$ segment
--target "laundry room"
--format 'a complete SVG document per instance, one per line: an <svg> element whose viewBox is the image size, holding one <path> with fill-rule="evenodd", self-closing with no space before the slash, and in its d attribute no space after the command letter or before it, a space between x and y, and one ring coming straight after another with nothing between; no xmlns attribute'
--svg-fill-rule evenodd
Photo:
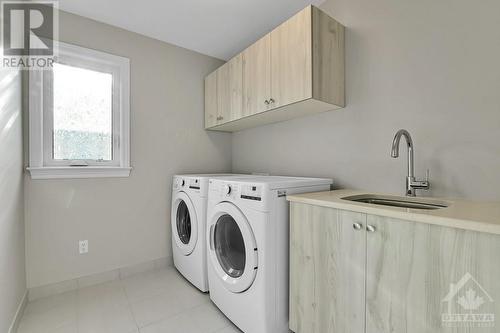
<svg viewBox="0 0 500 333"><path fill-rule="evenodd" d="M500 2L491 0L394 1L386 0L243 0L193 1L67 0L0 1L0 203L0 333L395 333L498 333L500 313L500 266L495 254L500 252L500 49Z"/></svg>

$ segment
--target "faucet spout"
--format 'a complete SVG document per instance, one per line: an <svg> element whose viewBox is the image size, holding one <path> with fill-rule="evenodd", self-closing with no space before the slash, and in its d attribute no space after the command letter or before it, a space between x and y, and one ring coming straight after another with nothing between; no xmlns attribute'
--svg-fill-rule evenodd
<svg viewBox="0 0 500 333"><path fill-rule="evenodd" d="M422 189L426 190L430 188L429 182L427 176L426 181L416 180L414 174L414 155L413 142L411 136L409 132L401 128L396 134L394 138L392 143L391 156L393 158L399 158L399 149L401 137L405 138L407 144L408 154L408 174L406 178L406 196L416 196L416 189Z"/></svg>
<svg viewBox="0 0 500 333"><path fill-rule="evenodd" d="M413 141L409 132L404 129L400 129L396 134L393 140L392 144L391 157L394 158L399 158L399 148L401 137L404 137L406 141L408 150L408 177L414 177L414 160L413 145Z"/></svg>

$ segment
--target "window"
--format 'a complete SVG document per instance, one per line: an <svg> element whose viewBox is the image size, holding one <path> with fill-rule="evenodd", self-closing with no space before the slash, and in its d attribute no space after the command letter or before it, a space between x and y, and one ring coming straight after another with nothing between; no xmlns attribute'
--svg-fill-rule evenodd
<svg viewBox="0 0 500 333"><path fill-rule="evenodd" d="M59 53L51 70L30 71L29 95L30 119L30 165L28 169L33 179L50 178L126 177L130 174L129 151L129 59L64 43L58 43Z"/></svg>
<svg viewBox="0 0 500 333"><path fill-rule="evenodd" d="M55 63L53 70L53 111L52 154L51 158L55 161L65 160L74 161L113 161L112 151L112 94L113 79L112 74L99 72L67 65Z"/></svg>

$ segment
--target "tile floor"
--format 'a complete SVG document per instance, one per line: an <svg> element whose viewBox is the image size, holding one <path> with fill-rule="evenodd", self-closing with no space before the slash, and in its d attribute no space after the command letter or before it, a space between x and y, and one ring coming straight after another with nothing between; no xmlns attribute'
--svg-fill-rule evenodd
<svg viewBox="0 0 500 333"><path fill-rule="evenodd" d="M20 323L18 333L179 333L237 333L241 332L210 302L208 295L200 292L192 286L173 268L166 269L138 274L122 280L113 281L49 297L38 299L28 304Z"/></svg>

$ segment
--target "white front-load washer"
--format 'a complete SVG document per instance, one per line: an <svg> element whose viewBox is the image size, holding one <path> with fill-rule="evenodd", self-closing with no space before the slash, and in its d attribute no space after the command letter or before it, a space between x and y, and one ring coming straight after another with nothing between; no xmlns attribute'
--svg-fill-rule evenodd
<svg viewBox="0 0 500 333"><path fill-rule="evenodd" d="M210 289L210 298L221 311L237 326L245 333L288 333L289 227L289 206L285 195L329 190L332 183L331 179L262 176L254 178L219 178L210 180L207 211L208 275Z"/></svg>
<svg viewBox="0 0 500 333"><path fill-rule="evenodd" d="M207 269L206 236L206 214L208 187L209 178L224 177L230 177L234 176L243 177L243 175L221 174L188 174L186 175L175 175L173 178L172 195L171 218L172 248L174 265L181 274L198 289L204 292L208 291Z"/></svg>

